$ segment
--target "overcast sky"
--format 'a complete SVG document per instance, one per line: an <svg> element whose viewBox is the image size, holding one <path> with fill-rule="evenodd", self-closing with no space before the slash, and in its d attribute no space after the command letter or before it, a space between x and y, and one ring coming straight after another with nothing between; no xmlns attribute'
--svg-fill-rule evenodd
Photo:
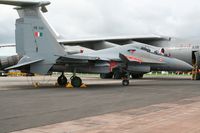
<svg viewBox="0 0 200 133"><path fill-rule="evenodd" d="M51 0L51 4L48 8L49 12L45 14L46 17L57 32L68 39L77 38L87 38L115 36L138 35L150 35L154 34L158 35L173 36L185 38L194 38L200 37L200 0ZM15 43L14 38L15 20L18 16L15 10L13 10L13 7L9 6L0 5L0 43Z"/></svg>

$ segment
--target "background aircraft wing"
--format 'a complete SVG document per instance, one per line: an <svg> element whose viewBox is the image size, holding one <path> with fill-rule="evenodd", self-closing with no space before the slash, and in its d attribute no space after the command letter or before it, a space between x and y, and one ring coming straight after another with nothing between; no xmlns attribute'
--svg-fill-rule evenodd
<svg viewBox="0 0 200 133"><path fill-rule="evenodd" d="M145 43L156 41L168 39L170 38L159 36L130 36L128 37L118 37L102 38L88 39L84 39L70 40L66 40L60 39L58 40L60 44L67 45L72 45L74 44L82 46L80 45L84 44L89 44L87 45L103 42L109 42L119 44L126 44L128 42L133 41Z"/></svg>

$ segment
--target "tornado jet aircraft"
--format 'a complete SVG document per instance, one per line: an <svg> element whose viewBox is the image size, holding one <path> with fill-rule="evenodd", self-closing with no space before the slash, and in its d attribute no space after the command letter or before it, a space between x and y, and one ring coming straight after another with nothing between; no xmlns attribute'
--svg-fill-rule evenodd
<svg viewBox="0 0 200 133"><path fill-rule="evenodd" d="M59 85L62 86L66 85L68 81L63 72L73 72L73 76L71 78L71 84L75 87L79 87L83 84L81 78L76 76L76 72L87 73L109 73L114 72L114 70L120 71L122 75L122 85L129 86L129 75L132 74L143 73L147 73L154 70L157 71L174 71L178 70L183 71L191 70L192 66L185 62L167 55L161 54L157 52L158 47L151 46L150 50L143 48L137 48L141 45L147 45L142 43L136 42L138 40L154 40L161 39L158 37L121 37L113 39L113 38L90 39L84 40L59 40L57 35L48 23L46 19L42 15L49 10L45 7L51 3L49 1L17 0L0 0L0 4L4 4L16 6L16 10L18 11L19 17L16 21L16 28L15 32L16 44L16 52L22 57L17 64L10 67L6 68L6 70L13 69L18 69L30 73L34 73L46 75L52 72L62 72L61 76L57 80ZM119 45L115 44L115 41L119 43L125 41L129 41L129 44ZM66 50L63 45L67 46ZM130 39L132 41L130 44Z"/></svg>

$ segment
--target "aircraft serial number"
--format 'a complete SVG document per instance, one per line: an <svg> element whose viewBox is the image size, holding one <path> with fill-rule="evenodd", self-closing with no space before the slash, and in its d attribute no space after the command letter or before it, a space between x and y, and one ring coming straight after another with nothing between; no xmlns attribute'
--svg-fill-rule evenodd
<svg viewBox="0 0 200 133"><path fill-rule="evenodd" d="M44 27L40 26L34 26L33 28L36 30L44 30Z"/></svg>

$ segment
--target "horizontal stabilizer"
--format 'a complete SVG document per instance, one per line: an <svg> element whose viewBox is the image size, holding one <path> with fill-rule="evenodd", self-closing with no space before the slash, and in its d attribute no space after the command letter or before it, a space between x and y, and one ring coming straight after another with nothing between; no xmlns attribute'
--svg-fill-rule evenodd
<svg viewBox="0 0 200 133"><path fill-rule="evenodd" d="M23 62L23 60L24 56L19 62L18 64L7 68L5 70L17 69L18 68L29 65L43 61L43 59L32 60ZM23 63L20 63L21 62Z"/></svg>

